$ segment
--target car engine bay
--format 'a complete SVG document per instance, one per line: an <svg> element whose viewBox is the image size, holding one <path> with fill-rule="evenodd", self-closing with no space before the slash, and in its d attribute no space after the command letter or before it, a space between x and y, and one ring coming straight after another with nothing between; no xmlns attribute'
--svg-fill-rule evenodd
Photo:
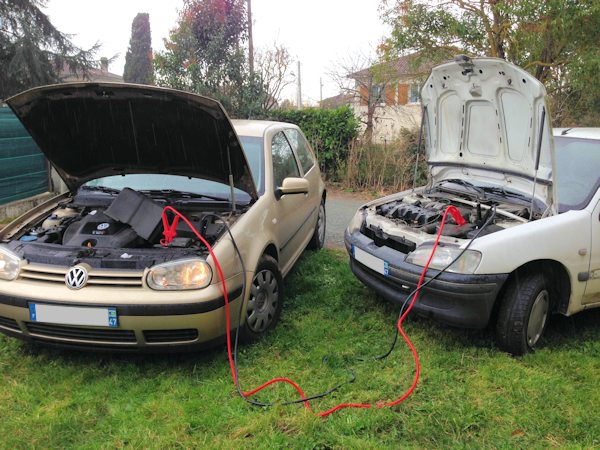
<svg viewBox="0 0 600 450"><path fill-rule="evenodd" d="M177 237L164 247L161 243L162 233L162 212L168 201L159 200L125 187L116 197L78 194L62 202L48 214L39 217L16 232L7 243L8 248L33 263L67 266L84 262L92 267L140 270L162 262L205 254L207 250L185 223L181 222L177 227ZM178 207L212 246L226 230L225 224L217 219L221 217L229 223L233 221L229 210L225 212L197 202Z"/></svg>
<svg viewBox="0 0 600 450"><path fill-rule="evenodd" d="M415 192L393 200L367 208L365 220L360 231L380 246L384 245L406 253L413 251L418 244L433 237L439 232L443 216L447 207L451 205L457 208L466 223L460 225L449 215L442 231L442 236L458 239L468 239L493 233L529 221L530 211L528 206L507 201L482 201L468 194L460 195L433 188L427 191ZM479 233L477 232L487 220L495 209L497 215L487 227Z"/></svg>

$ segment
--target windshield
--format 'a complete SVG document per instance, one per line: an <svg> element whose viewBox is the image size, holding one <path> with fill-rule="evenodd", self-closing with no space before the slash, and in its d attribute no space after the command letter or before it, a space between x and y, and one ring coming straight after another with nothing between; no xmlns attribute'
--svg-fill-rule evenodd
<svg viewBox="0 0 600 450"><path fill-rule="evenodd" d="M88 182L83 186L92 187L100 187L114 189L119 191L127 187L137 191L154 191L169 190L187 192L200 195L205 195L215 197L220 197L230 201L230 188L228 185L208 180L194 178L190 178L185 176L165 174L125 174L98 178ZM235 197L236 203L248 203L251 199L249 194L241 190L235 188Z"/></svg>
<svg viewBox="0 0 600 450"><path fill-rule="evenodd" d="M584 209L600 186L600 140L572 138L565 136L555 136L556 160L556 185L559 204L559 212L575 209Z"/></svg>
<svg viewBox="0 0 600 450"><path fill-rule="evenodd" d="M229 185L207 180L177 175L161 174L125 174L98 178L87 182L84 186L92 188L107 188L119 191L126 187L138 191L158 191L165 190L178 191L213 197L219 197L230 201L230 189ZM257 190L259 194L264 193L264 165L263 138L257 137L239 136L242 147L248 161ZM250 196L245 192L239 189L235 189L235 201L241 203L246 203L251 200Z"/></svg>
<svg viewBox="0 0 600 450"><path fill-rule="evenodd" d="M261 137L238 136L247 160L248 160L257 192L261 196L264 192L264 163L263 138Z"/></svg>

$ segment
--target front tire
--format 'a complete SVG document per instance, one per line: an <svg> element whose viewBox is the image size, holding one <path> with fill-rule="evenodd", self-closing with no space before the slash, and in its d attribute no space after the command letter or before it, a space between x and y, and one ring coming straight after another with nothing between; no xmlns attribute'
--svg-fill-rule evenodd
<svg viewBox="0 0 600 450"><path fill-rule="evenodd" d="M263 255L259 261L252 282L249 287L250 294L245 313L245 321L242 328L241 337L245 342L252 342L257 340L268 333L277 323L281 313L283 297L283 279L276 260L269 256Z"/></svg>
<svg viewBox="0 0 600 450"><path fill-rule="evenodd" d="M313 235L309 243L308 248L315 250L319 250L323 247L325 242L326 226L326 219L325 200L323 199L319 206L318 216L317 221Z"/></svg>
<svg viewBox="0 0 600 450"><path fill-rule="evenodd" d="M543 273L526 271L524 272L517 272L515 277L509 282L500 306L496 328L496 337L499 348L516 356L525 354L533 350L538 343L545 329L551 310L551 303L550 292Z"/></svg>

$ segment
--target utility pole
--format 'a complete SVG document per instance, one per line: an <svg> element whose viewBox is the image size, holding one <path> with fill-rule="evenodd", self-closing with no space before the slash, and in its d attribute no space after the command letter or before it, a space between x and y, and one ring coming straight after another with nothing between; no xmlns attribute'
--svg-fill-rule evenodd
<svg viewBox="0 0 600 450"><path fill-rule="evenodd" d="M322 79L321 76L319 81L320 83L320 100L319 107L322 107L323 95L323 86Z"/></svg>
<svg viewBox="0 0 600 450"><path fill-rule="evenodd" d="M302 109L302 100L301 81L301 64L299 60L297 63L297 109Z"/></svg>
<svg viewBox="0 0 600 450"><path fill-rule="evenodd" d="M252 24L252 17L251 4L251 0L247 0L248 27L249 49L249 66L250 74L253 75L254 71L254 58L253 47Z"/></svg>

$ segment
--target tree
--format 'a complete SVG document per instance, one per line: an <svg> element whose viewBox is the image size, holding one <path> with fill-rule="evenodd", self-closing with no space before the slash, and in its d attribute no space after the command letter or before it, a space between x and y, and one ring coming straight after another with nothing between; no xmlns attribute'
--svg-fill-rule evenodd
<svg viewBox="0 0 600 450"><path fill-rule="evenodd" d="M337 84L342 94L350 97L359 107L359 120L364 126L363 138L367 146L371 144L376 124L384 114L384 107L393 108L397 113L401 110L393 105L397 105L399 81L401 77L407 78L413 81L421 77L420 67L416 67L413 73L405 73L399 69L399 59L386 60L381 56L367 56L359 54L338 61L329 74L330 78ZM412 60L412 57L404 57L403 60Z"/></svg>
<svg viewBox="0 0 600 450"><path fill-rule="evenodd" d="M123 77L125 82L144 84L152 84L153 80L152 54L151 41L151 34L149 18L149 14L145 13L138 13L132 23L132 28L131 37L128 50L126 54L126 59Z"/></svg>
<svg viewBox="0 0 600 450"><path fill-rule="evenodd" d="M260 112L265 93L258 77L250 73L245 44L247 37L247 26L245 0L186 0L175 27L165 41L165 51L157 54L154 60L158 84L186 90L216 98L222 102L230 114L240 117L250 117Z"/></svg>
<svg viewBox="0 0 600 450"><path fill-rule="evenodd" d="M6 98L23 90L42 85L60 82L60 73L66 69L72 72L79 72L87 75L90 69L98 65L93 56L101 45L97 44L85 51L72 43L70 37L56 29L41 9L45 6L45 0L0 0L0 68L0 99Z"/></svg>
<svg viewBox="0 0 600 450"><path fill-rule="evenodd" d="M553 104L555 124L563 123L575 114L580 116L583 112L576 107L594 108L594 100L600 99L600 88L593 77L600 67L600 3L596 0L449 0L434 2L427 0L383 0L381 4L382 17L392 28L392 33L386 44L386 50L393 54L415 51L419 51L422 58L434 59L449 58L457 53L462 52L477 56L489 56L503 58L526 69L547 86Z"/></svg>
<svg viewBox="0 0 600 450"><path fill-rule="evenodd" d="M259 50L256 54L256 64L259 80L264 89L265 93L261 107L263 112L268 112L277 107L279 99L284 88L293 82L290 71L293 61L288 49L284 46L275 42L273 47Z"/></svg>

